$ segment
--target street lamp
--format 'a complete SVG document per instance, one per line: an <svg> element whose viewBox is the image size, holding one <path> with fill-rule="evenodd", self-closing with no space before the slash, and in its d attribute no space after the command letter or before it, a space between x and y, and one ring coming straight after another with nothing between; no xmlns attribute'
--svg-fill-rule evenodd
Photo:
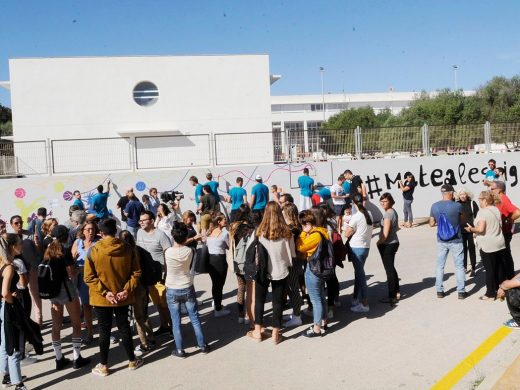
<svg viewBox="0 0 520 390"><path fill-rule="evenodd" d="M458 85L457 74L459 68L458 65L452 65L453 70L454 74L454 83L455 91L459 90L458 89Z"/></svg>
<svg viewBox="0 0 520 390"><path fill-rule="evenodd" d="M321 84L322 103L323 118L323 122L325 122L325 111L324 92L324 67L320 67L319 70L320 70Z"/></svg>

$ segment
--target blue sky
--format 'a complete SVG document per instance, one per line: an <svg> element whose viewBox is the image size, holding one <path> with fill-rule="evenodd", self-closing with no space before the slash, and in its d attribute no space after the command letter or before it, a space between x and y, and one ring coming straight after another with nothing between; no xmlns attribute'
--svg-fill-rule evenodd
<svg viewBox="0 0 520 390"><path fill-rule="evenodd" d="M520 73L520 31L517 26L520 15L520 2L511 0L493 1L469 0L395 0L391 1L351 0L335 1L281 0L231 1L207 0L189 1L167 0L124 0L42 1L2 0L0 7L0 80L9 80L8 59L19 57L154 55L266 53L270 55L271 72L284 76L272 88L272 95L321 93L319 66L325 67L325 92L372 92L385 91L392 87L397 91L432 90L454 86L453 64L459 65L458 86L467 89L475 89L497 74L509 77ZM8 91L0 90L0 104L10 105Z"/></svg>

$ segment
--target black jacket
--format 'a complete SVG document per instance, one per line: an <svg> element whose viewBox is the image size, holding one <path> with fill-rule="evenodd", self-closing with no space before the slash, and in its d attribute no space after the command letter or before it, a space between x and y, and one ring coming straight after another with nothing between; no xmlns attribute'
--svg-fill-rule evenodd
<svg viewBox="0 0 520 390"><path fill-rule="evenodd" d="M25 337L28 342L33 345L35 353L38 355L43 355L43 339L39 325L30 319L26 314L19 300L13 298L13 305L4 301L3 303L5 306L4 310L5 332L6 339L5 341L6 351L8 355L12 355L14 351L20 351L20 345L19 340L20 332L24 332Z"/></svg>

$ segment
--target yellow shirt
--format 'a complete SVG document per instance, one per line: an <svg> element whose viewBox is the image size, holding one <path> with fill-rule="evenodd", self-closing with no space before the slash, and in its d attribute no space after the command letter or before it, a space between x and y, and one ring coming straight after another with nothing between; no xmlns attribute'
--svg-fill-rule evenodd
<svg viewBox="0 0 520 390"><path fill-rule="evenodd" d="M315 227L308 233L302 231L296 242L296 249L303 256L307 259L315 252L321 240L321 236L318 232L322 234L326 239L330 239L326 228L319 227Z"/></svg>

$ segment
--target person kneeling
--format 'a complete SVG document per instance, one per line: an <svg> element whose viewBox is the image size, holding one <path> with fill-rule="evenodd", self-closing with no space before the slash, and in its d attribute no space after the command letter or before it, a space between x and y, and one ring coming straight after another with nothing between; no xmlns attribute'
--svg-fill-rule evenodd
<svg viewBox="0 0 520 390"><path fill-rule="evenodd" d="M497 292L497 298L506 298L507 305L511 315L514 318L508 320L503 323L506 327L514 329L520 329L520 272L516 276L509 280L502 282Z"/></svg>
<svg viewBox="0 0 520 390"><path fill-rule="evenodd" d="M191 267L195 251L186 245L188 234L188 227L183 223L174 221L172 230L173 246L165 251L166 275L166 298L172 321L175 346L172 356L180 358L185 358L186 354L183 348L181 325L181 304L185 304L197 341L198 347L203 354L210 353L210 347L206 344L199 317L195 290L193 284L193 273Z"/></svg>

